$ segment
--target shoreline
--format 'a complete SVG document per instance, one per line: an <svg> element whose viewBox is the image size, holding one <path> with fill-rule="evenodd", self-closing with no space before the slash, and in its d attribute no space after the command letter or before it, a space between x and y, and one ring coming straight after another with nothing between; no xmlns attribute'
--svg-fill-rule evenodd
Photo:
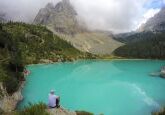
<svg viewBox="0 0 165 115"><path fill-rule="evenodd" d="M119 59L121 58L117 59L108 59L104 58L106 59L102 58L104 59L79 59L72 61L59 62L45 63L31 64L26 65L25 67L39 65L44 65L55 64L62 63L60 64L66 63L70 63L80 61L87 61L91 60L98 61L117 61L115 60L119 61L117 60L122 61L122 60L125 61L141 61L145 60L143 61L148 60L149 60L153 61L151 60L156 61L165 61L165 58L164 60L162 59L130 59L126 58L128 59L125 58L121 59L123 58Z"/></svg>
<svg viewBox="0 0 165 115"><path fill-rule="evenodd" d="M81 61L87 61L91 60L98 61L117 61L115 60L119 61L117 60L122 61L122 60L125 61L125 60L128 61L126 60L131 61L141 61L146 60L161 61L165 61L165 60L155 59L79 59L77 60L72 61L60 62L46 63L31 64L25 66L25 67L39 65L43 65L56 64L61 63L61 64L65 63L69 63ZM13 105L13 110L17 110L17 108L19 104L20 102L21 104L21 100L22 102L24 98L22 94L22 91L26 83L26 78L25 81L21 82L21 84L17 91L15 93L11 96L7 97L9 98L14 96L13 95L16 95L19 94L20 96L19 100L17 95L17 99L17 100L12 99L16 102L14 103L16 103L14 107ZM23 77L26 77L24 78L28 77L28 75Z"/></svg>
<svg viewBox="0 0 165 115"><path fill-rule="evenodd" d="M18 103L22 101L24 97L23 98L22 91L23 87L24 89L25 81L22 81L20 84L20 85L17 91L12 94L13 95L8 95L8 94L4 88L3 87L4 97L0 100L2 104L2 107L1 105L2 109L5 113L9 113L16 110Z"/></svg>

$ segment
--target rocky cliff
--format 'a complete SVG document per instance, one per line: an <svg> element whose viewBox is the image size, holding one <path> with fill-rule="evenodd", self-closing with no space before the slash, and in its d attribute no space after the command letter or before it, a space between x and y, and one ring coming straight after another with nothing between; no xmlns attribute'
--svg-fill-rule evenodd
<svg viewBox="0 0 165 115"><path fill-rule="evenodd" d="M117 48L122 45L121 43L113 39L113 38L111 35L104 32L99 32L88 30L88 28L83 20L83 19L80 18L78 14L74 8L71 4L69 0L62 0L62 1L58 3L54 6L52 3L48 3L45 8L42 8L37 15L34 21L35 25L36 24L46 25L51 31L60 36L65 40L69 42L75 47L80 50L84 52L89 52L95 54L110 54Z"/></svg>
<svg viewBox="0 0 165 115"><path fill-rule="evenodd" d="M18 90L14 93L11 95L8 94L6 90L2 85L2 83L0 83L0 89L2 97L0 97L0 109L1 109L5 112L7 113L10 112L14 111L17 105L23 98L22 94L21 93L22 89L24 85L24 83L22 83L22 84Z"/></svg>
<svg viewBox="0 0 165 115"><path fill-rule="evenodd" d="M73 112L66 109L60 108L56 108L54 109L48 109L47 112L51 115L77 115L76 112Z"/></svg>
<svg viewBox="0 0 165 115"><path fill-rule="evenodd" d="M151 18L144 24L139 28L139 31L149 31L160 32L165 31L165 7L161 9L155 16Z"/></svg>
<svg viewBox="0 0 165 115"><path fill-rule="evenodd" d="M69 0L62 0L62 1L58 3L54 6L54 4L52 3L48 3L45 8L42 8L37 15L34 21L35 24L40 24L45 25L53 29L58 32L66 34L70 34L72 35L78 32L80 32L84 30L85 29L81 26L80 25L77 18L77 13L74 9Z"/></svg>
<svg viewBox="0 0 165 115"><path fill-rule="evenodd" d="M73 36L60 33L57 32L50 28L49 29L61 38L70 43L76 48L83 52L89 52L93 54L102 55L110 55L112 54L114 50L123 45L123 43L119 42L112 37L114 36L107 34L109 33L102 32L92 31L80 33L78 33Z"/></svg>

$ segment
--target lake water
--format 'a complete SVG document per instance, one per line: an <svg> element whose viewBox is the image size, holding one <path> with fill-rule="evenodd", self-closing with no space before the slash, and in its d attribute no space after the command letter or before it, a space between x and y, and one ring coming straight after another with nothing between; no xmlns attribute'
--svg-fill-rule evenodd
<svg viewBox="0 0 165 115"><path fill-rule="evenodd" d="M148 74L155 72L158 72L163 65L165 65L165 61L141 60L120 60L112 61L94 60L90 61L90 60L84 61L80 61L63 63L59 63L46 65L33 65L26 67L32 72L26 79L27 81L22 93L23 93L24 99L19 106L21 108L28 104L29 102L34 103L41 102L47 103L48 94L52 88L55 90L57 95L61 96L61 105L65 108L72 110L83 110L92 112L97 115L101 113L105 115L151 115L151 111L159 110L163 106L165 106L165 79L157 77L152 77Z"/></svg>

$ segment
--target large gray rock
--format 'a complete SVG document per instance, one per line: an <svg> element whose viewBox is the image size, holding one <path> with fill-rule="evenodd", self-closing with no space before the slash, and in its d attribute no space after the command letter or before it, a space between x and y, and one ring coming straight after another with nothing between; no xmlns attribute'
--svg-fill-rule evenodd
<svg viewBox="0 0 165 115"><path fill-rule="evenodd" d="M165 67L162 67L160 74L161 77L164 78L165 78Z"/></svg>
<svg viewBox="0 0 165 115"><path fill-rule="evenodd" d="M77 12L74 9L69 0L62 0L62 1L56 4L56 6L53 5L53 3L48 3L45 8L42 8L39 12L34 21L35 24L40 24L45 25L54 29L55 31L66 34L75 34L75 33L83 31L83 27L80 26L78 22L77 16Z"/></svg>
<svg viewBox="0 0 165 115"><path fill-rule="evenodd" d="M151 18L144 24L140 27L139 31L154 31L158 32L165 31L165 7L161 9L155 16Z"/></svg>
<svg viewBox="0 0 165 115"><path fill-rule="evenodd" d="M59 36L63 39L67 41L73 45L76 48L84 52L89 52L94 54L107 55L112 54L112 53L115 49L119 47L123 44L113 39L112 35L109 36L110 33L108 32L100 31L96 31L88 30L88 29L85 23L82 18L80 18L75 10L71 4L69 0L62 0L62 1L56 4L56 6L55 7L52 3L48 3L45 8L42 8L39 12L34 21L35 24L39 24L44 25L55 34Z"/></svg>
<svg viewBox="0 0 165 115"><path fill-rule="evenodd" d="M73 112L66 109L60 108L55 108L53 109L48 109L47 112L51 115L76 115L76 112Z"/></svg>
<svg viewBox="0 0 165 115"><path fill-rule="evenodd" d="M0 83L0 91L2 91L3 97L0 98L0 109L1 109L5 112L10 112L14 110L15 110L15 109L17 105L23 98L22 94L21 93L23 86L24 88L24 83L22 83L22 84L18 90L19 91L17 91L11 95L8 95L8 94L2 85L2 83Z"/></svg>

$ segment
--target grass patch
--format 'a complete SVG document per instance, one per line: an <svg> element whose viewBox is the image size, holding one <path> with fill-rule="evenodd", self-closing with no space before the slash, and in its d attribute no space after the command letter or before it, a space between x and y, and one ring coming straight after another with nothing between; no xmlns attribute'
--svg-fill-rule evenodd
<svg viewBox="0 0 165 115"><path fill-rule="evenodd" d="M94 115L94 114L89 112L83 111L76 111L76 114L79 115Z"/></svg>
<svg viewBox="0 0 165 115"><path fill-rule="evenodd" d="M47 106L45 104L41 103L37 104L29 104L29 106L25 107L22 111L18 111L14 114L17 115L49 115L49 114L46 110Z"/></svg>

